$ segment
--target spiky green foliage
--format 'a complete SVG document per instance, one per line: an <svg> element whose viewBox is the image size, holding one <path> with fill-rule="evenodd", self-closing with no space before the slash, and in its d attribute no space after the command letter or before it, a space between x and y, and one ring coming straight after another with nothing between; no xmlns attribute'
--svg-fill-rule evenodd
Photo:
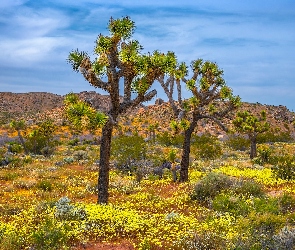
<svg viewBox="0 0 295 250"><path fill-rule="evenodd" d="M256 134L262 133L268 131L270 127L270 125L266 120L266 112L264 111L261 112L260 116L256 116L247 111L243 111L245 112L238 112L235 119L234 118L233 123L237 131L240 132L253 135Z"/></svg>
<svg viewBox="0 0 295 250"><path fill-rule="evenodd" d="M26 124L24 120L18 120L20 121L14 120L13 119L10 123L10 127L16 130L17 131L20 142L22 145L24 149L26 154L28 153L28 151L26 147L25 142L22 135L22 131L26 129Z"/></svg>
<svg viewBox="0 0 295 250"><path fill-rule="evenodd" d="M251 159L257 156L257 143L256 141L259 134L266 132L270 129L270 125L266 120L266 113L263 109L259 116L256 116L247 111L239 112L237 113L236 117L233 121L233 124L235 128L235 130L241 133L247 134L249 138L251 143L251 147L250 156Z"/></svg>
<svg viewBox="0 0 295 250"><path fill-rule="evenodd" d="M65 108L65 115L66 117L74 127L75 128L79 130L89 130L93 132L100 127L104 125L107 120L107 116L101 112L97 111L89 104L79 99L79 98L76 94L72 93L71 93L67 95L66 96L64 100Z"/></svg>

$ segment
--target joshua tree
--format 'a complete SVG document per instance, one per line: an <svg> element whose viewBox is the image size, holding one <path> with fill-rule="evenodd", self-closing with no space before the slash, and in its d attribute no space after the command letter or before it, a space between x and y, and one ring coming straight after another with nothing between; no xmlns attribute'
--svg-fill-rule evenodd
<svg viewBox="0 0 295 250"><path fill-rule="evenodd" d="M174 71L169 73L167 80L164 74L159 77L158 79L166 94L174 114L174 120L171 125L176 131L181 129L184 130L184 140L182 154L180 176L180 181L184 182L188 180L188 173L191 137L198 123L202 119L209 119L218 124L223 130L227 131L226 126L222 123L222 119L232 110L239 106L240 102L240 96L234 96L231 89L226 84L223 78L223 71L219 69L218 64L199 59L192 62L191 65L193 76L188 79L188 68L184 63L180 64ZM190 92L192 96L184 101L183 99L181 89L181 80L185 83L186 87ZM175 82L177 87L177 101L174 99L173 94Z"/></svg>
<svg viewBox="0 0 295 250"><path fill-rule="evenodd" d="M270 125L266 120L266 111L263 110L260 114L260 116L255 116L247 111L242 112L238 112L235 119L233 121L234 126L237 131L248 135L250 142L250 158L252 159L257 156L257 136L262 133L266 132L270 129Z"/></svg>
<svg viewBox="0 0 295 250"><path fill-rule="evenodd" d="M77 95L73 93L69 93L69 94L65 96L64 102L65 106L64 111L65 111L65 115L67 119L73 127L79 131L84 130L84 129L89 130L92 134L97 129L105 124L107 117L103 113L96 110L89 104L86 102L79 99L78 95Z"/></svg>
<svg viewBox="0 0 295 250"><path fill-rule="evenodd" d="M28 151L24 141L23 137L21 133L21 130L24 130L26 128L26 124L24 120L18 120L20 121L13 120L12 122L11 120L10 127L16 130L17 131L20 142L22 145L24 149L26 155L27 153L28 155Z"/></svg>
<svg viewBox="0 0 295 250"><path fill-rule="evenodd" d="M156 123L150 124L148 127L149 135L150 133L149 137L153 139L152 140L154 143L156 139L156 129L157 131L159 127L159 123L157 121Z"/></svg>
<svg viewBox="0 0 295 250"><path fill-rule="evenodd" d="M97 39L94 51L97 57L92 61L87 53L76 50L71 52L68 59L75 71L80 71L84 77L93 87L101 89L107 92L110 98L111 104L110 108L106 114L108 118L102 129L102 134L100 152L100 162L98 182L98 203L107 203L108 199L110 150L113 129L117 122L118 116L125 113L129 108L133 108L144 102L151 100L156 94L156 90L150 90L153 83L158 77L174 68L176 63L173 53L169 52L165 54L155 51L151 54L144 55L140 53L142 47L138 41L130 39L135 28L135 24L127 17L120 19L110 19L108 27L111 35L107 36L100 34ZM123 93L123 98L120 97L120 93Z"/></svg>

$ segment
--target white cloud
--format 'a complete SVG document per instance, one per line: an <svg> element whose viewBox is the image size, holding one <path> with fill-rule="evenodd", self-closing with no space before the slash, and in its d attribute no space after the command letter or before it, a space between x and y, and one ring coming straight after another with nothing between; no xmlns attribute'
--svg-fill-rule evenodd
<svg viewBox="0 0 295 250"><path fill-rule="evenodd" d="M19 6L23 4L29 0L12 0L14 1L10 0L1 0L0 3L0 10L5 8L5 9L14 7Z"/></svg>
<svg viewBox="0 0 295 250"><path fill-rule="evenodd" d="M62 44L63 44L64 38L40 37L35 38L18 40L19 41L11 40L5 40L0 41L0 46L2 49L2 61L10 62L12 66L21 66L25 67L32 66L32 63L42 60L47 60L50 54L54 49Z"/></svg>

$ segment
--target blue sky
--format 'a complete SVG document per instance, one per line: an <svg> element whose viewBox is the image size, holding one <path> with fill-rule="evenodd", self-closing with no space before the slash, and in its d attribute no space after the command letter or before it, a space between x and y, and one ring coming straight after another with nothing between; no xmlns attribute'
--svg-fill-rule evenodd
<svg viewBox="0 0 295 250"><path fill-rule="evenodd" d="M291 110L295 110L295 85L294 81L295 63L295 0L289 0L221 0L217 1L185 0L180 1L166 0L159 1L145 0L138 1L124 0L101 1L89 0L79 0L75 1L63 0L0 0L0 92L6 91L15 92L37 92L41 91L59 94L65 94L71 91L76 92L94 90L83 78L80 74L73 72L66 59L70 50L78 48L92 53L95 41L99 33L108 35L107 24L110 17L118 18L128 15L135 23L137 27L133 38L138 40L144 46L144 52L159 50L164 52L171 51L175 52L179 60L189 64L192 60L200 58L216 62L224 71L224 78L235 94L240 95L243 101L266 104L287 106ZM158 85L154 86L159 89L157 97L164 97Z"/></svg>

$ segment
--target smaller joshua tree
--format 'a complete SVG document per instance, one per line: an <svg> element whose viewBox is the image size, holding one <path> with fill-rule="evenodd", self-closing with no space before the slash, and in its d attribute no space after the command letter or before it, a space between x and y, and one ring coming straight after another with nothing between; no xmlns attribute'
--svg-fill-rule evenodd
<svg viewBox="0 0 295 250"><path fill-rule="evenodd" d="M16 130L17 131L20 142L22 145L24 149L26 155L27 153L28 155L28 151L27 148L25 144L25 142L21 133L21 131L25 129L26 128L26 124L24 120L20 120L18 121L14 120L10 123L10 127Z"/></svg>
<svg viewBox="0 0 295 250"><path fill-rule="evenodd" d="M252 114L247 111L242 112L238 112L235 119L233 120L233 124L235 128L235 130L241 133L247 134L249 138L250 142L250 158L252 159L257 156L257 136L262 133L266 132L270 129L270 125L266 120L266 111L263 110L258 117Z"/></svg>
<svg viewBox="0 0 295 250"><path fill-rule="evenodd" d="M223 72L216 63L199 59L193 61L191 64L191 77L189 77L189 71L187 66L183 62L173 69L175 71L170 71L165 82L165 74L161 75L158 79L168 98L170 104L173 111L174 119L171 124L171 126L176 133L182 130L184 131L184 140L182 148L182 153L180 175L180 181L183 182L188 180L189 157L191 148L191 139L194 132L198 125L198 122L203 119L207 119L212 121L218 125L224 130L227 131L227 127L225 126L223 121L229 112L237 108L240 104L240 96L234 96L232 89L227 86L223 77ZM181 91L181 81L185 83L185 86L191 95L192 96L184 101ZM177 94L178 100L174 100L173 94L175 83L177 90Z"/></svg>

